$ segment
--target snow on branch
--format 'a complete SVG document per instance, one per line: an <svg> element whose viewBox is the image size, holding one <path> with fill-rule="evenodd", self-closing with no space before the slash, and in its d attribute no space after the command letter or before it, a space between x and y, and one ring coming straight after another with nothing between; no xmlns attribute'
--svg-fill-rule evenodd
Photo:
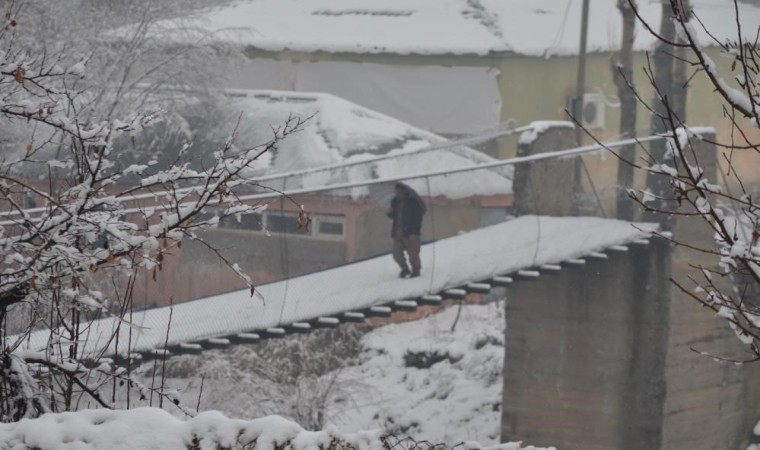
<svg viewBox="0 0 760 450"><path fill-rule="evenodd" d="M136 274L153 272L153 278L185 238L200 239L199 232L213 227L226 217L257 213L264 205L243 202L240 195L264 189L250 174L258 159L303 126L301 118L291 117L272 129L269 139L251 145L237 142L237 124L231 124L230 134L215 150L187 144L178 149L176 159L164 164L155 160L125 165L117 158L126 144L162 119L160 108L136 109L121 116L94 106L101 94L81 83L90 77L90 65L97 55L70 57L63 48L54 52L45 47L19 48L14 29L17 3L11 1L6 12L6 25L0 36L0 122L29 124L28 142L20 155L3 154L0 158L0 271L0 330L3 364L0 394L12 393L13 402L0 402L0 422L36 416L52 408L59 410L74 408L80 395L106 409L114 403L99 388L107 380L154 393L177 405L171 393L139 385L116 367L108 371L104 366L84 367L82 349L91 337L89 324L98 317L112 316L120 326L134 327L127 318ZM19 351L31 331L42 328L49 335L47 346L38 354ZM231 270L253 288L254 281L236 262L224 260ZM188 415L194 412L178 404ZM109 340L119 339L117 330ZM19 319L19 310L27 312Z"/></svg>
<svg viewBox="0 0 760 450"><path fill-rule="evenodd" d="M723 114L731 130L729 142L718 142L715 130L689 127L684 111L674 105L675 89L685 90L687 86L668 86L671 76L659 77L657 71L666 72L673 70L667 64L644 69L655 92L654 106L646 105L653 114L653 121L663 125L668 138L665 148L645 151L644 163L636 167L647 171L647 189L628 189L628 195L641 206L650 219L672 224L676 216L681 221L698 221L711 232L713 242L688 241L672 239L674 244L686 247L713 258L715 266L694 265L700 275L689 278L694 288L687 287L682 281L671 280L686 295L715 312L716 316L726 321L753 356L752 360L760 359L760 217L754 194L741 178L734 156L736 152L747 151L756 156L760 153L760 145L745 129L759 126L760 102L760 65L759 28L743 29L737 0L732 1L736 26L735 38L724 40L716 39L685 0L669 0L669 15L675 28L675 39L669 39L655 31L642 17L637 17L659 41L656 58L665 55L693 69L693 76L704 76L714 89L717 98L724 103ZM728 64L717 65L698 38L701 34L709 37L713 45L727 58ZM734 289L727 289L720 281L731 278ZM682 48L689 52L678 53Z"/></svg>

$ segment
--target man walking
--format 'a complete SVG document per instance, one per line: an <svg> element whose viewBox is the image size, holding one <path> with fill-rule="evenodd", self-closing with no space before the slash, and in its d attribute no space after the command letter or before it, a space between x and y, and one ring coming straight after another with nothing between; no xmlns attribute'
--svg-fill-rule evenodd
<svg viewBox="0 0 760 450"><path fill-rule="evenodd" d="M415 191L405 184L400 182L395 185L395 195L391 202L391 206L387 214L392 220L393 256L395 262L401 267L400 278L419 277L421 268L420 255L420 236L423 216L426 211L425 203ZM404 252L408 255L409 264L408 266Z"/></svg>

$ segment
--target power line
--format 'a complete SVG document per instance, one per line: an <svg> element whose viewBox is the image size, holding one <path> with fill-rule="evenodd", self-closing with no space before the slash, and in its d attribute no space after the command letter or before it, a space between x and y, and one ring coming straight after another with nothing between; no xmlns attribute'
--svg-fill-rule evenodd
<svg viewBox="0 0 760 450"><path fill-rule="evenodd" d="M428 152L462 146L473 145L489 141L497 138L522 132L532 130L535 126L529 125L517 128L510 128L505 130L487 131L470 137L454 140L449 140L438 144L434 144L417 150L403 153L387 154L361 160L355 161L344 162L336 164L298 170L297 171L285 172L257 178L257 181L267 181L301 175L306 175L325 171L329 171L351 167L357 165L368 164L384 160L417 155Z"/></svg>
<svg viewBox="0 0 760 450"><path fill-rule="evenodd" d="M321 166L264 176L255 179L257 183L280 179L286 179L291 177L341 169L354 166L368 164L388 159L414 156L428 152L462 146L473 145L489 141L501 137L532 130L536 126L530 125L514 128L512 122L505 122L502 126L507 125L507 128L490 129L478 134L459 139L445 141L408 152L387 154L355 161L342 162L337 164ZM168 191L162 191L143 194L132 194L128 197L119 201L130 201L153 198L159 196L168 194L175 195L182 195L192 191L198 187L189 187ZM45 207L23 209L28 213L47 212ZM19 215L19 211L0 212L0 216L10 216Z"/></svg>
<svg viewBox="0 0 760 450"><path fill-rule="evenodd" d="M620 147L625 145L649 142L666 138L666 135L653 135L647 137L633 138L583 146L548 153L544 153L495 161L490 163L472 165L435 171L423 172L391 177L353 182L273 192L268 192L239 196L239 200L244 201L273 199L283 195L293 196L383 184L419 178L440 176L472 171L489 169L557 158L566 158L610 148ZM121 212L125 214L139 212L144 208L128 208ZM26 212L46 212L45 208L36 208L32 210L22 210ZM7 216L20 214L17 210L0 214ZM179 206L188 206L194 203L186 202L178 205L172 205L172 208ZM14 221L0 222L0 225L15 225ZM119 200L121 201L132 201L132 198ZM31 220L39 221L43 216ZM162 193L157 193L150 196L162 195ZM154 205L154 207L162 207L162 205Z"/></svg>

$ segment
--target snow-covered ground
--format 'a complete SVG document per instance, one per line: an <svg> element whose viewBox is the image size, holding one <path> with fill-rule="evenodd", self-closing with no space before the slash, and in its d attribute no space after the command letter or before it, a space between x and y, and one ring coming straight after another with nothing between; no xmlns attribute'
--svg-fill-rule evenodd
<svg viewBox="0 0 760 450"><path fill-rule="evenodd" d="M275 416L248 421L228 418L216 412L203 413L190 420L180 420L157 408L140 408L126 411L92 410L43 415L40 419L24 419L18 423L0 424L0 448L18 450L58 450L65 449L88 450L173 450L201 449L208 450L313 450L317 449L366 450L380 450L393 446L398 441L390 441L387 446L376 432L344 434L334 429L315 432L306 431L294 423ZM456 447L463 450L543 450L532 446L523 447L519 442L484 447L473 441ZM451 447L440 445L439 449Z"/></svg>
<svg viewBox="0 0 760 450"><path fill-rule="evenodd" d="M195 404L200 394L202 408L218 409L227 415L247 417L268 414L278 414L295 420L306 421L292 397L313 405L317 396L325 394L329 399L324 410L324 423L346 432L375 430L432 442L452 444L471 441L490 446L499 442L503 376L505 316L503 300L482 305L464 305L460 313L454 304L422 319L380 326L361 336L359 353L347 366L337 368L309 382L297 381L301 387L307 386L315 392L300 392L285 385L295 383L283 377L281 383L273 383L269 376L260 376L260 369L252 369L253 365L271 363L266 360L255 360L256 347L241 347L233 351L215 352L210 357L184 356L174 361L170 373L186 372L186 378L169 378L167 386L178 391L185 404ZM336 347L326 348L324 352L311 355L316 359L322 358L346 343L335 343ZM292 336L287 339L304 340L309 336ZM202 394L200 376L206 376ZM328 383L333 383L329 392L323 388ZM275 364L288 365L286 359Z"/></svg>
<svg viewBox="0 0 760 450"><path fill-rule="evenodd" d="M170 361L170 372L193 366L188 378L168 378L166 386L178 389L182 403L195 405L200 396L201 409L214 408L191 419L182 418L181 410L166 405L177 417L157 408L139 408L127 411L89 410L76 413L50 414L38 419L0 425L0 448L37 448L41 450L67 448L87 450L156 449L183 449L197 436L204 444L219 443L232 446L257 439L256 449L267 449L290 440L293 449L308 449L337 437L362 448L380 448L379 436L386 433L449 446L464 442L463 449L493 446L499 443L504 329L504 305L502 300L483 305L464 305L457 321L458 308L453 306L418 320L378 327L361 337L361 351L350 366L336 369L319 377L333 382L339 387L331 391L325 412L325 432L309 432L287 419L293 405L291 399L279 397L285 388L250 372L230 371L230 367L253 355L253 348L185 357ZM512 443L497 447L503 450L540 450L534 447ZM265 414L279 414L286 417L270 416L255 418ZM227 417L242 417L248 420L234 420ZM264 412L263 403L268 403L269 410ZM307 339L303 335L288 339Z"/></svg>
<svg viewBox="0 0 760 450"><path fill-rule="evenodd" d="M115 411L109 410L88 410L44 415L36 420L25 419L17 423L0 424L0 448L25 450L29 449L46 450L74 449L81 450L160 450L184 450L190 448L214 449L221 448L273 450L292 442L287 448L298 449L316 448L329 445L333 436L340 437L360 448L377 448L377 433L363 433L353 436L341 436L336 432L307 432L294 423L275 416L248 421L230 419L217 412L202 413L190 420L181 420L158 408L137 408L130 410ZM191 447L195 438L199 447Z"/></svg>
<svg viewBox="0 0 760 450"><path fill-rule="evenodd" d="M476 441L483 445L493 445L499 443L504 351L503 345L505 321L503 300L482 305L464 305L461 311L454 305L418 320L381 326L360 337L361 351L349 366L336 369L320 377L322 383L334 382L324 413L324 423L348 433L375 430L437 443L455 444L461 442ZM168 386L179 389L185 403L194 403L200 394L200 375L207 376L201 402L230 416L244 416L252 414L279 414L295 420L298 413L290 398L277 398L293 394L285 387L249 373L229 371L230 366L241 364L240 359L251 358L254 350L249 348L239 351L220 353L205 362L196 356L183 356L185 366L197 364L194 377L169 379ZM300 393L301 401L315 403L308 394ZM296 335L288 339L307 339Z"/></svg>
<svg viewBox="0 0 760 450"><path fill-rule="evenodd" d="M363 341L364 349L359 359L360 363L343 371L340 376L348 380L361 380L361 385L349 390L349 394L330 405L328 418L338 427L347 431L381 428L422 438L435 442L451 443L474 440L484 444L499 443L500 431L504 327L504 302L494 302L486 305L464 305L453 333L451 329L459 309L453 306L441 312L416 321L383 326L365 335ZM430 364L428 368L415 368Z"/></svg>

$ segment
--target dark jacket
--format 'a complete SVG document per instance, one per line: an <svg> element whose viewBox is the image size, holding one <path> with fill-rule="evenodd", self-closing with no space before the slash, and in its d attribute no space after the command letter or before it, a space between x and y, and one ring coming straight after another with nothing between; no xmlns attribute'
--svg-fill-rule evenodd
<svg viewBox="0 0 760 450"><path fill-rule="evenodd" d="M403 206L401 210L401 221L403 237L407 238L411 235L420 235L423 215L426 213L426 206L420 196L412 189L402 183L398 183L406 192L403 202ZM391 232L391 236L395 238L396 234L399 206L401 202L398 198L394 197L391 202L391 206L390 210L387 214L393 221Z"/></svg>

